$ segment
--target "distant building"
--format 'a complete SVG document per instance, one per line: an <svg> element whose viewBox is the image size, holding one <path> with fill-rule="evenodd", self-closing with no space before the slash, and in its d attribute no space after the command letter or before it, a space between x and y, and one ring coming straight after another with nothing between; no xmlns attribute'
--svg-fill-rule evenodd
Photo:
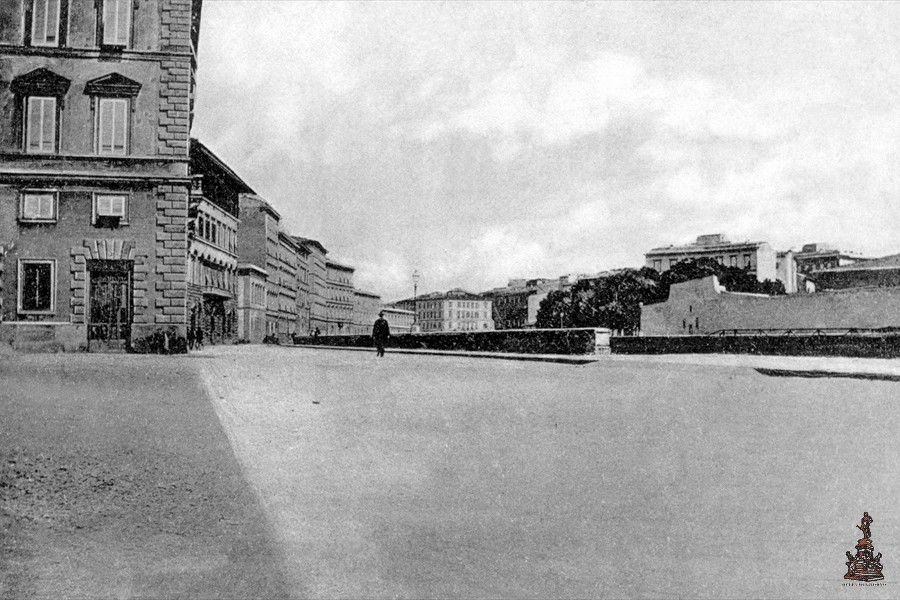
<svg viewBox="0 0 900 600"><path fill-rule="evenodd" d="M392 335L397 334L412 333L415 319L415 312L390 306L382 306L381 310L385 313L384 317L388 322ZM368 330L363 333L371 334L371 325Z"/></svg>
<svg viewBox="0 0 900 600"><path fill-rule="evenodd" d="M836 290L867 287L895 287L900 286L900 254L880 258L863 260L838 266L816 270L813 274L815 278L817 290Z"/></svg>
<svg viewBox="0 0 900 600"><path fill-rule="evenodd" d="M326 327L324 331L327 335L333 335L346 334L351 332L354 320L354 305L355 299L353 281L354 268L331 260L326 260Z"/></svg>
<svg viewBox="0 0 900 600"><path fill-rule="evenodd" d="M296 278L297 274L297 243L281 231L281 216L267 201L255 194L241 194L239 199L241 219L238 250L239 262L243 265L253 265L266 273L266 319L265 336L285 342L289 341L296 328L297 316Z"/></svg>
<svg viewBox="0 0 900 600"><path fill-rule="evenodd" d="M777 280L776 263L776 253L767 242L730 242L722 234L700 235L693 244L655 248L645 254L645 265L661 273L670 269L673 265L685 260L707 258L717 261L720 265L742 268L755 275L758 281Z"/></svg>
<svg viewBox="0 0 900 600"><path fill-rule="evenodd" d="M237 320L237 339L251 343L262 343L266 333L266 318L267 284L268 273L263 269L253 264L238 264Z"/></svg>
<svg viewBox="0 0 900 600"><path fill-rule="evenodd" d="M800 251L795 254L798 273L805 275L810 275L820 270L849 265L869 259L858 255L840 251L835 245L824 243L810 243L804 245Z"/></svg>
<svg viewBox="0 0 900 600"><path fill-rule="evenodd" d="M438 292L418 297L416 303L416 323L421 332L452 331L479 331L494 330L492 315L492 301L480 295L471 293L457 288L444 293Z"/></svg>
<svg viewBox="0 0 900 600"><path fill-rule="evenodd" d="M371 334L373 324L378 317L382 305L380 296L374 293L358 290L354 290L354 298L353 317L351 327L349 333L360 335L364 335Z"/></svg>
<svg viewBox="0 0 900 600"><path fill-rule="evenodd" d="M804 276L798 272L796 259L793 251L788 250L783 252L780 251L776 253L776 278L783 283L785 289L785 293L792 294L805 289L803 283Z"/></svg>
<svg viewBox="0 0 900 600"><path fill-rule="evenodd" d="M249 186L202 143L192 138L190 153L190 168L193 182L188 211L188 253L187 284L188 326L194 332L201 328L205 344L220 343L233 340L237 334L237 288L238 272L237 239L239 224L239 194L254 192Z"/></svg>
<svg viewBox="0 0 900 600"><path fill-rule="evenodd" d="M327 330L328 324L327 285L327 275L326 258L328 251L321 243L313 239L294 236L295 241L303 245L308 250L307 263L307 271L309 296L308 305L309 334L311 334L318 329L323 335Z"/></svg>
<svg viewBox="0 0 900 600"><path fill-rule="evenodd" d="M534 327L540 303L547 296L550 291L561 289L562 285L560 279L512 279L505 288L498 288L485 292L481 296L492 301L492 318L495 330L514 329Z"/></svg>

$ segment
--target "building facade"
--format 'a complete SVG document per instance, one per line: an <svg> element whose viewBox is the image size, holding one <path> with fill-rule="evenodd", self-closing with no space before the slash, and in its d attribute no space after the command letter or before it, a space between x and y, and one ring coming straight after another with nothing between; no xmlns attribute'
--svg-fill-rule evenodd
<svg viewBox="0 0 900 600"><path fill-rule="evenodd" d="M384 312L384 317L388 322L392 335L399 334L412 333L415 322L415 312L390 306L382 306L380 310ZM368 330L363 333L371 334L371 325Z"/></svg>
<svg viewBox="0 0 900 600"><path fill-rule="evenodd" d="M518 279L510 280L505 288L498 288L480 295L492 301L492 317L495 329L517 329L534 327L537 320L537 314L541 301L546 298L550 291L562 289L563 281L559 279Z"/></svg>
<svg viewBox="0 0 900 600"><path fill-rule="evenodd" d="M872 287L900 287L900 254L878 258L859 261L834 267L821 269L814 272L817 290L837 290Z"/></svg>
<svg viewBox="0 0 900 600"><path fill-rule="evenodd" d="M281 215L265 200L256 194L240 194L239 199L241 222L238 250L239 262L243 265L253 265L266 273L266 308L265 337L271 341L289 342L295 331L297 320L297 255L296 242L281 231Z"/></svg>
<svg viewBox="0 0 900 600"><path fill-rule="evenodd" d="M2 261L0 335L14 344L27 344L29 335L64 349L152 351L182 347L187 325L187 232L190 186L188 157L201 0L3 0L0 4L0 257Z"/></svg>
<svg viewBox="0 0 900 600"><path fill-rule="evenodd" d="M329 335L337 335L350 333L353 327L354 319L354 305L355 299L353 279L354 268L331 260L326 260L326 327L324 331Z"/></svg>
<svg viewBox="0 0 900 600"><path fill-rule="evenodd" d="M205 344L232 342L237 336L238 257L237 253L239 222L239 195L254 191L204 145L191 139L190 166L193 184L188 213L188 292L187 297L189 337L198 337L200 330Z"/></svg>
<svg viewBox="0 0 900 600"><path fill-rule="evenodd" d="M253 264L239 264L238 269L237 319L237 339L243 342L252 343L262 343L266 335L266 318L267 285L268 273L263 269Z"/></svg>
<svg viewBox="0 0 900 600"><path fill-rule="evenodd" d="M760 281L777 279L776 264L776 253L767 242L730 242L721 234L699 236L693 244L655 248L645 254L645 266L652 268L661 273L670 269L673 265L685 260L706 258L714 260L723 265L745 269L753 274Z"/></svg>
<svg viewBox="0 0 900 600"><path fill-rule="evenodd" d="M371 334L373 325L382 309L381 297L377 294L360 290L354 290L354 298L353 321L350 333L357 335L364 335Z"/></svg>
<svg viewBox="0 0 900 600"><path fill-rule="evenodd" d="M457 288L444 293L438 292L418 297L415 302L416 310L416 323L420 331L425 332L448 331L485 331L494 329L491 300L479 295Z"/></svg>
<svg viewBox="0 0 900 600"><path fill-rule="evenodd" d="M317 331L323 334L327 331L328 325L327 280L327 250L320 242L307 238L295 236L295 240L307 249L307 272L309 296L307 305L308 311L309 334L311 335Z"/></svg>

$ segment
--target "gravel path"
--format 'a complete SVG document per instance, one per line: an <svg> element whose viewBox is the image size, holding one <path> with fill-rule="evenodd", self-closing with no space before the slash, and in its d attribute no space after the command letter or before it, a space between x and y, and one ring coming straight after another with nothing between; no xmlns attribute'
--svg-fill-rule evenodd
<svg viewBox="0 0 900 600"><path fill-rule="evenodd" d="M900 459L900 384L879 380L769 378L741 365L662 364L658 361L611 361L579 366L390 354L380 362L370 353L267 347L211 349L212 360L197 361L233 448L276 529L294 594L303 597L774 597L895 597L900 594L894 583L900 558L900 478L895 476ZM843 587L844 552L853 548L862 511L872 514L875 548L884 554L886 586L862 590Z"/></svg>

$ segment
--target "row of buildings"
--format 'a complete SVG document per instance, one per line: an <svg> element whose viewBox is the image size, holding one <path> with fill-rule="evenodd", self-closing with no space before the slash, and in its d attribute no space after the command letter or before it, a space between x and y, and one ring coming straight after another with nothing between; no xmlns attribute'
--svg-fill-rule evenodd
<svg viewBox="0 0 900 600"><path fill-rule="evenodd" d="M320 242L286 232L279 212L201 142L191 138L202 0L3 0L0 9L0 340L21 347L68 349L152 351L184 342L201 331L206 342L286 340L295 335L368 332L381 306L380 297L353 287L354 268L333 259ZM398 308L389 308L395 330L411 329L414 315Z"/></svg>

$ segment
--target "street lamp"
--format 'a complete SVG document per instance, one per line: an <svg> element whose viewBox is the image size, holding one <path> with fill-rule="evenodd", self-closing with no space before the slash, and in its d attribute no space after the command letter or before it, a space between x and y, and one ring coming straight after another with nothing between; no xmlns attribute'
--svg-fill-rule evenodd
<svg viewBox="0 0 900 600"><path fill-rule="evenodd" d="M417 287L420 277L420 273L416 270L413 271L412 278L414 286L414 299L413 310L414 314L413 325L413 332L417 332Z"/></svg>

